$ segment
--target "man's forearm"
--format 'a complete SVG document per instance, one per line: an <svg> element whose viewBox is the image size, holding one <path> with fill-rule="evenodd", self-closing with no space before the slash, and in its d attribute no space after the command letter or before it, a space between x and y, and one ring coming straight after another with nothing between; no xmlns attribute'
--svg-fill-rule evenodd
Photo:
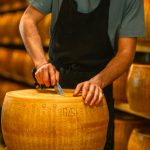
<svg viewBox="0 0 150 150"><path fill-rule="evenodd" d="M45 63L47 63L47 59L46 59L42 45L42 43L37 27L37 25L31 17L27 14L24 14L20 22L20 26L19 27L22 38L25 46L35 65L37 67Z"/></svg>
<svg viewBox="0 0 150 150"><path fill-rule="evenodd" d="M99 77L101 80L101 85L99 85L103 88L110 84L111 83L124 72L128 69L132 62L133 58L134 57L130 58L132 57L128 58L125 58L125 55L121 54L123 55L120 54L119 56L115 56L109 63L103 71L99 73Z"/></svg>
<svg viewBox="0 0 150 150"><path fill-rule="evenodd" d="M133 61L135 53L136 43L136 39L134 38L132 39L128 39L130 40L125 41L125 43L121 44L120 44L119 48L119 52L116 55L108 64L102 72L101 72L97 75L100 80L100 84L101 88L103 88L110 84L111 83L124 72L128 69ZM127 45L126 47L126 43L127 42L127 44L129 44L129 46ZM123 42L124 42L124 41L120 41Z"/></svg>

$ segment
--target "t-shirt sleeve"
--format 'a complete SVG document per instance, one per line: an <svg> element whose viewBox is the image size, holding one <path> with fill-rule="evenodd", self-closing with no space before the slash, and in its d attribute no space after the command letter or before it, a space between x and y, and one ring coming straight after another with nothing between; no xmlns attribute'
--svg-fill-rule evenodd
<svg viewBox="0 0 150 150"><path fill-rule="evenodd" d="M126 9L123 17L121 26L120 27L119 36L122 37L144 37L145 35L145 31L144 14L144 4L143 0L127 0L126 3Z"/></svg>
<svg viewBox="0 0 150 150"><path fill-rule="evenodd" d="M46 15L47 14L51 12L52 6L52 0L27 0L29 1L29 5L30 4L34 7L40 11L44 14Z"/></svg>

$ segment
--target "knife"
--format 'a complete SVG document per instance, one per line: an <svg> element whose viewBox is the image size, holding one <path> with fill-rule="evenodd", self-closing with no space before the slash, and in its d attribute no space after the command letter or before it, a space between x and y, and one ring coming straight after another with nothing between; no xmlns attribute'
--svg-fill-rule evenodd
<svg viewBox="0 0 150 150"><path fill-rule="evenodd" d="M56 86L54 86L55 91L59 94L63 96L65 96L64 92L59 83L58 82Z"/></svg>
<svg viewBox="0 0 150 150"><path fill-rule="evenodd" d="M35 88L38 89L36 88L46 89L46 86L43 84L40 85L37 81L35 75L36 70L35 66L32 70L32 74L34 81ZM55 91L60 95L65 96L64 92L59 83L56 83L58 84L54 86Z"/></svg>

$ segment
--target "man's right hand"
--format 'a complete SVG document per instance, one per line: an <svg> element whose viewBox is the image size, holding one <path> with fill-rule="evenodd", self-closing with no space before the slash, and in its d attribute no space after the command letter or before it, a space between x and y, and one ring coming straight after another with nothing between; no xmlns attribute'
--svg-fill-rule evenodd
<svg viewBox="0 0 150 150"><path fill-rule="evenodd" d="M37 67L37 72L36 70L35 76L37 80L37 81L39 84L43 84L47 87L51 86L55 86L59 81L59 72L55 67L55 66L50 63L46 63L48 64L44 64L39 67Z"/></svg>

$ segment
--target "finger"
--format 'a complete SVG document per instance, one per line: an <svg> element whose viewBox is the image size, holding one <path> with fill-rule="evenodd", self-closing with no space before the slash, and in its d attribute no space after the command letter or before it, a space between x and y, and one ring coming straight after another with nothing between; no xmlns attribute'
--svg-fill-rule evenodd
<svg viewBox="0 0 150 150"><path fill-rule="evenodd" d="M95 91L95 85L93 85L91 84L87 95L85 100L85 104L90 104L91 101L94 95Z"/></svg>
<svg viewBox="0 0 150 150"><path fill-rule="evenodd" d="M36 79L39 84L44 84L43 80L42 79L42 70L37 70L35 74Z"/></svg>
<svg viewBox="0 0 150 150"><path fill-rule="evenodd" d="M99 92L99 97L96 103L94 104L97 106L99 106L101 104L103 97L103 93L101 89L99 89L100 93Z"/></svg>
<svg viewBox="0 0 150 150"><path fill-rule="evenodd" d="M82 97L85 99L88 93L90 85L90 82L87 81L86 83L85 81L82 89Z"/></svg>
<svg viewBox="0 0 150 150"><path fill-rule="evenodd" d="M49 68L45 67L43 69L43 81L45 86L48 87L50 86L50 81L49 76L48 69Z"/></svg>
<svg viewBox="0 0 150 150"><path fill-rule="evenodd" d="M52 65L50 63L49 66L49 72L51 84L52 86L56 85L56 74L54 69Z"/></svg>
<svg viewBox="0 0 150 150"><path fill-rule="evenodd" d="M40 72L39 75L41 81L40 85L44 85L43 77L44 73L44 70L41 68L39 72Z"/></svg>
<svg viewBox="0 0 150 150"><path fill-rule="evenodd" d="M96 86L95 91L93 98L90 103L90 106L94 106L95 103L99 100L99 96L100 92L98 86L97 88Z"/></svg>
<svg viewBox="0 0 150 150"><path fill-rule="evenodd" d="M80 92L82 90L83 84L84 83L80 83L76 86L75 90L73 94L73 96L77 96Z"/></svg>

